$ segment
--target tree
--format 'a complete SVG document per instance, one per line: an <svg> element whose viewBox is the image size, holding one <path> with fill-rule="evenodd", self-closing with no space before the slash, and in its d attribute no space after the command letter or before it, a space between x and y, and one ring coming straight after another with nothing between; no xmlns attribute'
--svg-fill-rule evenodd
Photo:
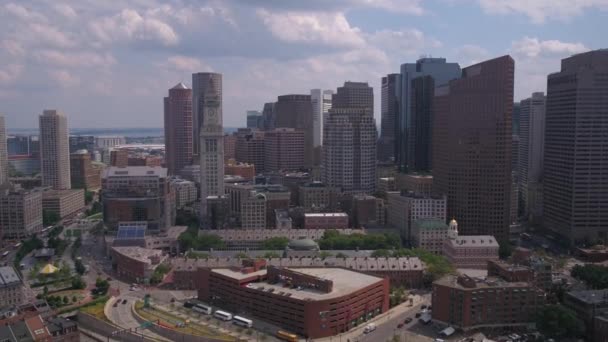
<svg viewBox="0 0 608 342"><path fill-rule="evenodd" d="M589 264L583 265L585 266L575 265L570 273L573 277L583 281L589 286L594 289L603 289L608 288L608 267L603 266L599 265Z"/></svg>
<svg viewBox="0 0 608 342"><path fill-rule="evenodd" d="M327 257L332 257L333 255L333 254L327 251L321 251L319 254L319 258L324 259L329 258Z"/></svg>
<svg viewBox="0 0 608 342"><path fill-rule="evenodd" d="M90 191L89 191L85 189L85 204L87 205L93 201L94 197L94 192Z"/></svg>
<svg viewBox="0 0 608 342"><path fill-rule="evenodd" d="M336 254L336 258L346 258L349 257L345 254L341 252L340 252Z"/></svg>
<svg viewBox="0 0 608 342"><path fill-rule="evenodd" d="M289 243L289 239L285 237L274 237L264 240L262 243L262 249L271 250L284 250L287 246Z"/></svg>
<svg viewBox="0 0 608 342"><path fill-rule="evenodd" d="M389 250L383 249L378 249L380 250L376 250L370 255L373 257L377 257L375 258L382 257L387 257L391 256L391 252Z"/></svg>
<svg viewBox="0 0 608 342"><path fill-rule="evenodd" d="M46 226L55 225L60 219L60 218L57 212L53 211L45 210L43 210L43 225Z"/></svg>
<svg viewBox="0 0 608 342"><path fill-rule="evenodd" d="M269 259L276 258L280 258L280 255L278 253L271 251L267 252L263 255L264 258Z"/></svg>
<svg viewBox="0 0 608 342"><path fill-rule="evenodd" d="M72 298L72 303L76 303L78 300L78 299L75 294Z"/></svg>
<svg viewBox="0 0 608 342"><path fill-rule="evenodd" d="M507 240L503 240L499 242L499 255L500 259L506 259L510 257L512 253L513 248L509 241Z"/></svg>
<svg viewBox="0 0 608 342"><path fill-rule="evenodd" d="M72 280L72 289L77 289L75 290L84 289L86 286L86 284L81 277L74 277Z"/></svg>
<svg viewBox="0 0 608 342"><path fill-rule="evenodd" d="M78 274L82 275L86 272L86 268L82 262L81 260L76 260L75 265L75 269Z"/></svg>
<svg viewBox="0 0 608 342"><path fill-rule="evenodd" d="M559 305L548 305L539 310L536 316L536 324L539 331L548 336L559 339L570 338L574 338L583 336L585 328L583 322L579 320L574 312L564 306L557 304Z"/></svg>
<svg viewBox="0 0 608 342"><path fill-rule="evenodd" d="M243 252L238 252L235 256L236 258L241 259L248 259L249 257L249 255L247 253Z"/></svg>
<svg viewBox="0 0 608 342"><path fill-rule="evenodd" d="M65 305L69 304L69 299L66 294L64 297L63 295L63 302Z"/></svg>

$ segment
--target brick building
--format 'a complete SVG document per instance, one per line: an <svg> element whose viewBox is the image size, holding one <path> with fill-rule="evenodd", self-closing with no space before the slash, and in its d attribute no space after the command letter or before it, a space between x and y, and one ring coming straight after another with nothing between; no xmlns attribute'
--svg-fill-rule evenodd
<svg viewBox="0 0 608 342"><path fill-rule="evenodd" d="M61 219L73 217L74 216L85 207L85 197L83 188L76 190L47 190L42 193L42 207L44 211L56 213Z"/></svg>
<svg viewBox="0 0 608 342"><path fill-rule="evenodd" d="M467 236L458 234L458 223L454 219L450 221L448 239L444 242L442 251L444 256L457 268L470 269L487 269L487 262L490 260L498 260L499 244L493 236L483 235L469 235Z"/></svg>
<svg viewBox="0 0 608 342"><path fill-rule="evenodd" d="M293 128L277 128L271 131L266 131L265 136L265 144L264 151L265 159L264 163L265 167L265 171L294 170L298 170L304 168L305 164L305 132L302 130L297 130Z"/></svg>
<svg viewBox="0 0 608 342"><path fill-rule="evenodd" d="M248 181L252 181L256 174L256 170L253 164L242 163L238 163L233 159L227 161L225 165L224 170L225 175L238 176L242 177Z"/></svg>
<svg viewBox="0 0 608 342"><path fill-rule="evenodd" d="M167 256L163 255L163 251L154 249L149 249L138 247L133 247L111 247L110 254L112 261L112 266L118 275L130 281L144 283L149 280L155 268L163 262Z"/></svg>
<svg viewBox="0 0 608 342"><path fill-rule="evenodd" d="M101 167L97 166L92 163L90 155L87 150L79 150L70 155L70 171L72 187L78 189L86 189L90 191L100 190L101 185Z"/></svg>
<svg viewBox="0 0 608 342"><path fill-rule="evenodd" d="M343 213L308 213L304 215L304 229L344 229L348 228L349 224L349 218L347 214Z"/></svg>

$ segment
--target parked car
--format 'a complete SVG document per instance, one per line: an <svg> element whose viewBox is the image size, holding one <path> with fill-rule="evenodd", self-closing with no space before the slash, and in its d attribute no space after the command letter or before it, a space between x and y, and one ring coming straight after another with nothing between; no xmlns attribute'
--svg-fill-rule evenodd
<svg viewBox="0 0 608 342"><path fill-rule="evenodd" d="M413 319L410 317L409 317L404 320L404 324L406 324L410 323Z"/></svg>
<svg viewBox="0 0 608 342"><path fill-rule="evenodd" d="M421 309L426 309L427 307L427 305L423 305L422 304Z"/></svg>
<svg viewBox="0 0 608 342"><path fill-rule="evenodd" d="M399 323L397 327L397 328L401 328L405 325L403 323Z"/></svg>
<svg viewBox="0 0 608 342"><path fill-rule="evenodd" d="M127 303L127 299L123 299L122 304L126 304Z"/></svg>
<svg viewBox="0 0 608 342"><path fill-rule="evenodd" d="M415 318L420 318L421 317L421 313L419 312L415 314Z"/></svg>
<svg viewBox="0 0 608 342"><path fill-rule="evenodd" d="M364 329L364 333L367 334L373 332L375 329L376 331L376 325L372 323L370 324L368 324Z"/></svg>

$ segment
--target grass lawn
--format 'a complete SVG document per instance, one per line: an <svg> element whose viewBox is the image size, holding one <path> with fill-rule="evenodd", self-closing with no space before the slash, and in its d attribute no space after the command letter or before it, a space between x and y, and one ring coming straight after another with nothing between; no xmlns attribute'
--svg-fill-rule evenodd
<svg viewBox="0 0 608 342"><path fill-rule="evenodd" d="M175 330L186 334L217 339L225 341L238 341L234 337L222 334L217 331L196 323L191 321L187 326L180 328L175 328ZM143 310L143 302L137 302L135 306L137 313L146 320L153 321L159 320L165 324L173 326L177 323L183 323L184 319L164 311L156 310Z"/></svg>
<svg viewBox="0 0 608 342"><path fill-rule="evenodd" d="M84 307L79 309L79 310L83 312L91 315L97 318L98 319L108 322L110 322L105 315L104 311L105 303L106 302L100 302L93 305Z"/></svg>
<svg viewBox="0 0 608 342"><path fill-rule="evenodd" d="M96 214L86 217L88 218L85 219L100 219L102 218L102 214L101 212Z"/></svg>
<svg viewBox="0 0 608 342"><path fill-rule="evenodd" d="M49 295L58 296L67 296L70 301L71 303L72 301L72 297L76 295L77 300L79 301L85 298L86 296L86 290L65 290L67 291L62 291L53 293L49 293Z"/></svg>

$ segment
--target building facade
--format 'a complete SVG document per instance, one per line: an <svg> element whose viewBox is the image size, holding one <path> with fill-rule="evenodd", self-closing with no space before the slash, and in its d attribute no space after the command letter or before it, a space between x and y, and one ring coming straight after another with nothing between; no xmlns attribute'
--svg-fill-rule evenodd
<svg viewBox="0 0 608 342"><path fill-rule="evenodd" d="M149 281L156 267L162 263L167 257L163 255L163 251L154 249L147 249L139 247L112 247L111 250L110 256L112 260L112 264L115 269L117 274L131 281L138 283L145 283L147 279Z"/></svg>
<svg viewBox="0 0 608 342"><path fill-rule="evenodd" d="M412 225L414 221L422 219L437 219L445 222L447 218L447 200L445 196L426 196L410 192L389 192L387 195L387 219L389 225L398 229L402 237L407 241L412 241Z"/></svg>
<svg viewBox="0 0 608 342"><path fill-rule="evenodd" d="M448 237L443 243L442 253L453 266L459 269L478 269L485 270L488 266L488 261L499 261L499 244L493 236L485 235L459 235L458 228L458 224L455 219L451 219L449 226Z"/></svg>
<svg viewBox="0 0 608 342"><path fill-rule="evenodd" d="M276 128L273 130L265 132L264 155L265 155L264 168L266 172L285 170L297 170L305 168L305 131L291 128Z"/></svg>
<svg viewBox="0 0 608 342"><path fill-rule="evenodd" d="M349 218L347 214L343 213L306 213L304 216L304 229L345 229L349 227Z"/></svg>
<svg viewBox="0 0 608 342"><path fill-rule="evenodd" d="M85 195L83 189L77 189L73 190L47 190L42 193L42 205L43 211L55 213L62 219L66 218L70 218L76 215L77 213L85 208Z"/></svg>
<svg viewBox="0 0 608 342"><path fill-rule="evenodd" d="M435 90L434 106L433 167L433 185L435 193L447 195L447 216L459 218L462 231L466 234L490 234L501 240L508 239L510 220L511 171L511 139L512 135L511 118L513 103L514 61L510 56L504 56L464 68L460 79L451 81L445 86Z"/></svg>
<svg viewBox="0 0 608 342"><path fill-rule="evenodd" d="M299 205L304 208L304 212L315 212L336 209L338 205L338 198L339 192L337 188L328 187L323 182L312 182L299 186Z"/></svg>
<svg viewBox="0 0 608 342"><path fill-rule="evenodd" d="M395 160L395 139L397 128L397 119L399 111L399 98L401 83L400 74L390 74L382 78L381 83L381 128L378 158L380 160Z"/></svg>
<svg viewBox="0 0 608 342"><path fill-rule="evenodd" d="M413 221L411 230L412 244L414 247L426 250L434 254L441 255L443 252L443 244L448 238L449 227L444 220L435 218L427 219L420 219Z"/></svg>
<svg viewBox="0 0 608 342"><path fill-rule="evenodd" d="M310 91L313 113L313 145L315 148L319 147L323 145L323 132L324 122L329 113L329 109L331 109L332 105L332 99L333 91L331 90L313 89Z"/></svg>
<svg viewBox="0 0 608 342"><path fill-rule="evenodd" d="M101 167L93 165L90 155L87 150L78 150L70 155L70 168L71 184L74 189L86 189L90 191L95 191L100 189L101 185L101 174L102 170Z"/></svg>
<svg viewBox="0 0 608 342"><path fill-rule="evenodd" d="M608 157L608 142L607 129L608 105L605 100L608 93L608 85L605 81L605 75L608 70L608 50L598 50L576 55L562 60L561 70L548 76L545 123L545 138L543 168L543 226L572 241L601 238L605 241L608 237L608 165L605 161Z"/></svg>
<svg viewBox="0 0 608 342"><path fill-rule="evenodd" d="M265 172L265 132L256 130L246 129L240 129L237 131L235 157L237 162L253 164L257 172Z"/></svg>
<svg viewBox="0 0 608 342"><path fill-rule="evenodd" d="M116 146L123 145L126 143L126 138L123 136L97 136L95 139L95 143L97 148L101 149L112 148Z"/></svg>
<svg viewBox="0 0 608 342"><path fill-rule="evenodd" d="M428 132L432 126L427 124L433 119L429 115L429 105L428 100L432 98L434 94L431 85L438 86L445 84L451 80L459 78L461 73L460 66L456 63L447 63L445 58L422 58L413 63L405 63L401 65L400 79L401 83L399 97L399 113L396 120L396 160L399 170L404 173L415 171L417 166L409 167L412 157L419 153L423 158L425 155L424 151L418 152L415 147L426 148L431 145L432 134ZM429 76L428 78L419 79L414 85L415 78ZM412 96L416 99L416 104L412 100Z"/></svg>
<svg viewBox="0 0 608 342"><path fill-rule="evenodd" d="M189 206L196 202L198 198L198 190L197 186L195 182L183 179L177 178L172 178L170 182L172 188L175 195L175 203L176 209L181 209Z"/></svg>
<svg viewBox="0 0 608 342"><path fill-rule="evenodd" d="M287 95L279 96L277 101L274 106L274 113L275 117L274 128L292 128L297 130L301 130L304 134L304 165L308 168L312 167L314 154L314 135L313 112L311 99L311 95Z"/></svg>
<svg viewBox="0 0 608 342"><path fill-rule="evenodd" d="M246 113L246 127L248 128L259 129L263 129L263 117L261 112L256 110L248 110Z"/></svg>
<svg viewBox="0 0 608 342"><path fill-rule="evenodd" d="M67 118L62 114L55 110L44 110L43 114L39 116L40 138L40 154L41 160L42 182L43 186L49 186L55 189L71 189L69 144Z"/></svg>
<svg viewBox="0 0 608 342"><path fill-rule="evenodd" d="M193 131L192 124L193 119L192 106L192 90L187 87L181 82L168 91L168 96L164 98L164 119L165 141L165 164L168 170L169 175L177 175L186 166L192 164L192 160L193 138L191 132Z"/></svg>
<svg viewBox="0 0 608 342"><path fill-rule="evenodd" d="M23 304L25 300L25 296L24 285L21 279L16 272L13 267L9 266L0 267L0 303L2 303L2 306L17 306Z"/></svg>
<svg viewBox="0 0 608 342"><path fill-rule="evenodd" d="M7 140L5 122L4 116L0 115L0 185L4 185L8 182L9 172L8 154L7 145Z"/></svg>
<svg viewBox="0 0 608 342"><path fill-rule="evenodd" d="M30 191L22 190L4 189L0 194L0 234L5 238L18 239L22 239L40 231L43 227L43 222L42 195L41 191L35 190Z"/></svg>
<svg viewBox="0 0 608 342"><path fill-rule="evenodd" d="M236 134L232 133L234 134L225 134L224 137L224 158L226 161L232 159L236 159L236 146L237 138Z"/></svg>
<svg viewBox="0 0 608 342"><path fill-rule="evenodd" d="M256 174L255 164L238 163L233 160L228 160L225 166L225 175L239 176L248 181L252 181Z"/></svg>

